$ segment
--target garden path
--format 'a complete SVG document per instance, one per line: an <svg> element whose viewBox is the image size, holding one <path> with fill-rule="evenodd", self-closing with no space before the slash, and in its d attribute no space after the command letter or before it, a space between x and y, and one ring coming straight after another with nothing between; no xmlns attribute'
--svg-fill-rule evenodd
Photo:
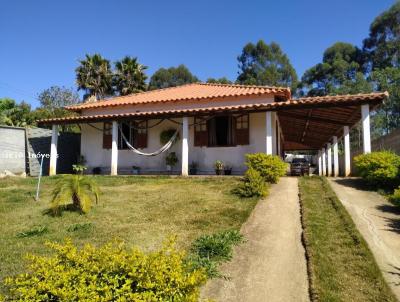
<svg viewBox="0 0 400 302"><path fill-rule="evenodd" d="M367 190L362 184L361 179L351 178L335 178L329 180L331 186L351 216L357 227L367 242L386 280L398 299L400 300L400 207L394 205L390 203L381 195L375 192Z"/></svg>
<svg viewBox="0 0 400 302"><path fill-rule="evenodd" d="M297 178L291 177L283 177L278 184L271 186L269 196L258 203L248 220L242 227L241 231L247 242L235 247L233 260L221 266L221 272L230 279L212 279L203 289L202 294L203 298L210 298L220 302L227 301L250 301L255 302L267 301L272 302L283 301L287 302L294 301L298 302L309 301L308 286L305 252L301 242L302 227L301 228Z"/></svg>

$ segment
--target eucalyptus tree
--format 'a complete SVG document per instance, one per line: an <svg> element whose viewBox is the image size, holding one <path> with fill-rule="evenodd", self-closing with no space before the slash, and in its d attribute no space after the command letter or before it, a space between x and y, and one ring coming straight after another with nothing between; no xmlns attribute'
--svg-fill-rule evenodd
<svg viewBox="0 0 400 302"><path fill-rule="evenodd" d="M283 86L291 87L293 91L296 90L297 84L298 83L296 71L291 64L289 59L278 44L274 42L266 44L262 39L255 44L251 43L246 44L243 49L241 55L238 56L239 69L239 74L236 81L241 84L258 85Z"/></svg>

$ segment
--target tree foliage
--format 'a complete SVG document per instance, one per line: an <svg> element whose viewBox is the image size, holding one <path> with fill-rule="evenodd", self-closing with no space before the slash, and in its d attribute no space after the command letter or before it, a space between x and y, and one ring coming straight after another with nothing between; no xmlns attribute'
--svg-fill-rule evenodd
<svg viewBox="0 0 400 302"><path fill-rule="evenodd" d="M185 65L180 65L177 67L171 67L167 69L163 68L158 69L152 76L149 83L149 90L159 89L178 86L185 84L197 82L199 81L197 77L193 75Z"/></svg>
<svg viewBox="0 0 400 302"><path fill-rule="evenodd" d="M80 65L76 69L76 82L79 90L84 90L86 94L85 95L84 99L87 99L89 97L94 97L97 99L103 98L109 95L113 95L113 75L110 62L99 54L90 55L86 54L85 59L79 61Z"/></svg>
<svg viewBox="0 0 400 302"><path fill-rule="evenodd" d="M363 41L364 50L368 55L370 62L370 66L372 70L377 69L381 69L389 67L400 67L400 2L397 1L390 9L384 12L374 20L370 27L369 37Z"/></svg>
<svg viewBox="0 0 400 302"><path fill-rule="evenodd" d="M3 125L19 127L24 127L30 125L32 122L32 117L30 116L31 108L30 104L23 101L18 104L14 99L8 98L0 98L0 125Z"/></svg>
<svg viewBox="0 0 400 302"><path fill-rule="evenodd" d="M222 78L209 78L205 81L208 83L219 84L232 84L232 80L231 82L228 78L224 77L220 77Z"/></svg>
<svg viewBox="0 0 400 302"><path fill-rule="evenodd" d="M261 40L255 44L249 43L244 47L240 56L238 56L239 68L240 69L237 82L241 84L254 85L286 86L290 87L295 90L297 83L297 75L286 54L282 50L278 44L273 42L269 45Z"/></svg>
<svg viewBox="0 0 400 302"><path fill-rule="evenodd" d="M303 93L312 96L320 96L334 94L351 94L363 92L369 92L373 89L371 85L364 76L364 66L365 58L363 52L359 49L351 44L338 42L324 51L322 62L312 67L305 72L302 78L302 83Z"/></svg>
<svg viewBox="0 0 400 302"><path fill-rule="evenodd" d="M122 60L115 62L114 83L115 91L120 95L126 95L139 92L146 90L146 85L145 81L147 77L144 71L148 68L147 67L139 63L137 59L132 57L126 56Z"/></svg>

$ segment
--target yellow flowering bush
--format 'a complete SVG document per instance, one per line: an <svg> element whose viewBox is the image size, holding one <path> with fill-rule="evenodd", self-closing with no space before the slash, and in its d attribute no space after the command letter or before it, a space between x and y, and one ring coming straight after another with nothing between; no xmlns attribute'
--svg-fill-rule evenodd
<svg viewBox="0 0 400 302"><path fill-rule="evenodd" d="M29 272L5 279L9 290L9 295L5 300L22 301L158 301L199 301L199 287L206 282L206 275L203 269L194 270L186 260L186 254L175 249L175 240L171 239L165 243L159 251L145 253L138 249L126 249L123 244L110 243L100 248L96 248L89 244L78 250L70 240L66 240L64 244L48 243L46 244L55 251L51 257L28 255L29 265Z"/></svg>

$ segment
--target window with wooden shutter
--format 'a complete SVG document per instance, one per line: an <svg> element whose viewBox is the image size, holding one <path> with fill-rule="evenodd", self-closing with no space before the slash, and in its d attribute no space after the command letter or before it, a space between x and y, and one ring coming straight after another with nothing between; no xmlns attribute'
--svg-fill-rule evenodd
<svg viewBox="0 0 400 302"><path fill-rule="evenodd" d="M134 127L136 129L132 129L134 132L134 147L137 148L147 148L147 137L148 139L147 132L147 128L148 124L147 120L145 121L141 121L135 122Z"/></svg>
<svg viewBox="0 0 400 302"><path fill-rule="evenodd" d="M103 126L103 149L111 149L112 145L112 123L110 122L105 122Z"/></svg>
<svg viewBox="0 0 400 302"><path fill-rule="evenodd" d="M207 146L208 144L208 138L207 123L207 119L205 118L195 117L194 120L194 146Z"/></svg>
<svg viewBox="0 0 400 302"><path fill-rule="evenodd" d="M236 119L236 144L239 145L248 145L249 143L249 115L247 114L242 114L244 115L237 116Z"/></svg>

